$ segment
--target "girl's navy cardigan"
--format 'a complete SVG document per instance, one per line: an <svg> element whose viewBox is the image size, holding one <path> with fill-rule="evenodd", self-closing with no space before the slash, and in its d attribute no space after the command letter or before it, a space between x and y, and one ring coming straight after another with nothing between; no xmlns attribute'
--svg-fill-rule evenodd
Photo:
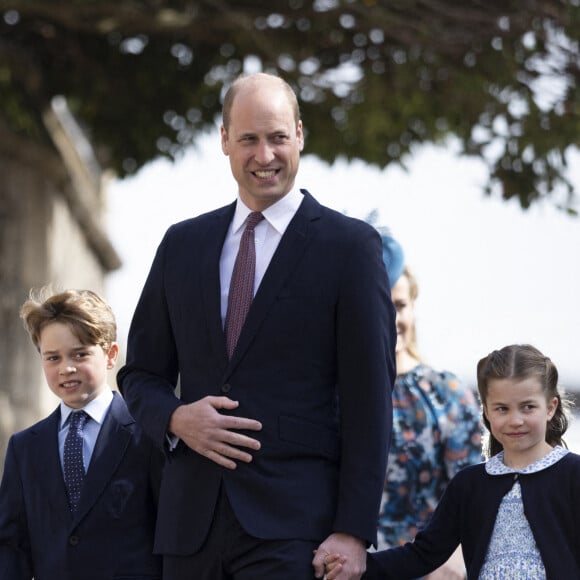
<svg viewBox="0 0 580 580"><path fill-rule="evenodd" d="M405 580L420 577L434 570L444 563L461 543L469 579L477 579L483 564L501 500L511 488L516 477L520 482L524 509L544 564L548 580L580 579L580 455L570 452L553 465L536 473L522 474L490 475L486 473L484 463L464 468L450 482L427 526L416 537L414 541L401 547L368 554L366 580L377 579Z"/></svg>

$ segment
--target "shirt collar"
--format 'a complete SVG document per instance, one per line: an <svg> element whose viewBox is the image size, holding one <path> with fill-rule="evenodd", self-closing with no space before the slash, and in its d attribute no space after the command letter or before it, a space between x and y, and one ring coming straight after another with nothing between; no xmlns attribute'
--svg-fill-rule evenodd
<svg viewBox="0 0 580 580"><path fill-rule="evenodd" d="M99 424L101 424L113 398L113 394L110 388L108 386L103 392L81 409L78 409L86 412L88 416ZM67 406L62 400L60 405L61 419L61 423L60 428L62 429L67 422L71 413L77 410Z"/></svg>
<svg viewBox="0 0 580 580"><path fill-rule="evenodd" d="M528 474L537 472L545 469L556 463L566 455L570 451L557 444L548 454L524 468L516 470L509 467L503 462L504 454L503 450L496 455L487 460L485 465L486 471L489 475L502 475L514 473Z"/></svg>
<svg viewBox="0 0 580 580"><path fill-rule="evenodd" d="M278 201L261 212L268 223L282 236L299 207L304 197L298 188L294 187L291 191ZM253 211L245 205L238 195L236 207L232 223L232 232L235 233L243 226L249 214Z"/></svg>

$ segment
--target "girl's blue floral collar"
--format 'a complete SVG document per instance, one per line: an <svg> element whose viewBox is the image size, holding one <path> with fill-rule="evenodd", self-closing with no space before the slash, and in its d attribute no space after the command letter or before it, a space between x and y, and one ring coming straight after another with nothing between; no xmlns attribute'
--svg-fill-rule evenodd
<svg viewBox="0 0 580 580"><path fill-rule="evenodd" d="M527 474L539 472L553 465L569 453L569 450L559 446L555 446L548 454L531 464L522 469L517 470L509 467L503 462L504 452L502 451L489 459L486 463L486 472L491 475L501 475L517 473L522 474Z"/></svg>

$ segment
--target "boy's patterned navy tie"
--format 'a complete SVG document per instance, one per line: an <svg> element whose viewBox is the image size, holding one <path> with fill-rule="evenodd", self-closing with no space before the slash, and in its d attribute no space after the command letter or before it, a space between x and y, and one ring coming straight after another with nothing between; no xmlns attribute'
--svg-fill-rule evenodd
<svg viewBox="0 0 580 580"><path fill-rule="evenodd" d="M233 270L228 299L228 306L225 324L226 341L228 357L231 358L233 353L246 317L253 299L255 274L255 263L256 259L254 235L254 228L264 217L260 212L253 212L248 215L245 229L242 235L238 252Z"/></svg>
<svg viewBox="0 0 580 580"><path fill-rule="evenodd" d="M64 465L64 478L69 500L70 509L73 514L76 510L79 502L81 490L84 479L85 473L83 461L83 431L88 415L83 411L79 411L70 413L69 422L69 429L65 440L64 447L63 461Z"/></svg>

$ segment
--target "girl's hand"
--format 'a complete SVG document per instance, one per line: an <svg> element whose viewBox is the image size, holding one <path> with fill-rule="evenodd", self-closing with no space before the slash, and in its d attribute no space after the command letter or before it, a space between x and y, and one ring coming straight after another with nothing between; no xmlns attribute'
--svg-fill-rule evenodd
<svg viewBox="0 0 580 580"><path fill-rule="evenodd" d="M327 580L332 580L336 579L342 570L342 566L346 561L346 557L336 553L332 554L328 554L324 559L325 569L325 574L324 578Z"/></svg>

